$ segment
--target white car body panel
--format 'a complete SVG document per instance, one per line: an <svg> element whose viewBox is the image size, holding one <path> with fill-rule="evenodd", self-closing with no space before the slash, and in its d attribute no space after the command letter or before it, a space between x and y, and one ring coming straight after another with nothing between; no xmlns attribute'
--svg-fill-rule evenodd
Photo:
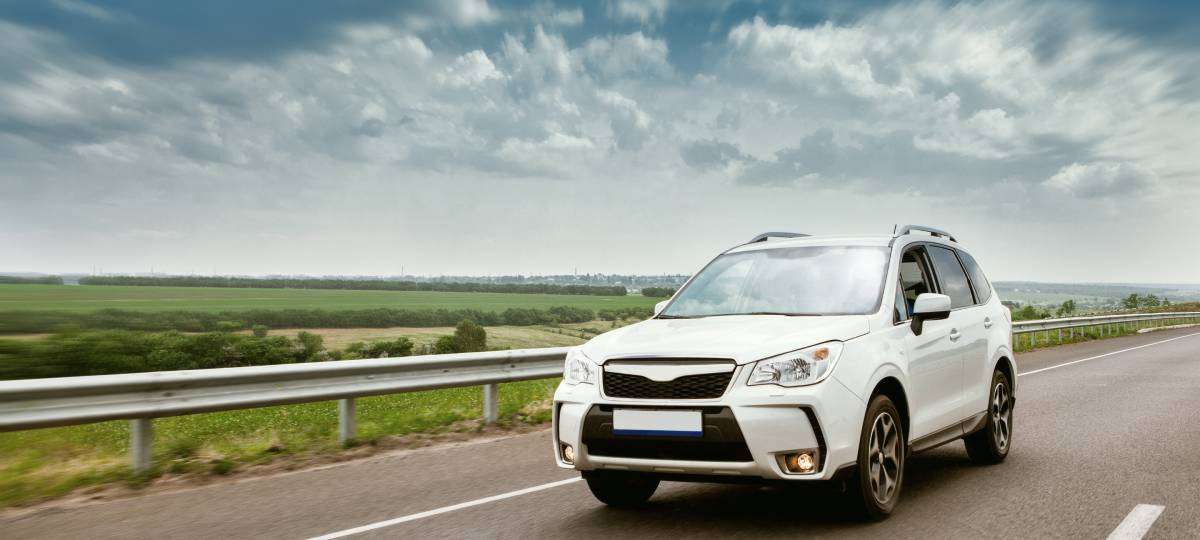
<svg viewBox="0 0 1200 540"><path fill-rule="evenodd" d="M922 335L915 335L908 321L895 323L892 313L901 256L913 244L938 244L965 251L959 244L937 237L914 234L898 237L826 237L793 239L735 247L732 252L814 245L893 246L884 283L863 284L883 288L877 311L861 315L813 316L740 315L677 319L654 318L596 336L579 349L597 366L598 377L592 384L561 384L554 396L555 457L559 467L581 470L624 470L666 474L740 476L799 481L829 479L845 466L855 464L867 403L882 380L892 380L904 390L905 402L896 405L909 413L908 443L948 432L986 410L992 373L1002 361L1015 374L1016 366L1011 350L1010 317L994 290L984 303L952 310L946 320L925 320ZM588 411L632 407L730 409L752 458L744 461L717 461L593 455L583 440ZM690 363L706 360L732 360L736 366L725 394L713 399L645 399L615 398L604 395L605 363L620 364L614 372L639 374L659 383L682 376L717 372L715 368ZM807 386L748 385L754 362L831 341L842 342L842 352L827 379ZM781 465L780 456L787 452L823 447L823 467L811 474L790 474ZM563 460L560 445L571 445L576 458L573 464ZM1016 380L1009 381L1015 396ZM959 338L950 340L952 330Z"/></svg>

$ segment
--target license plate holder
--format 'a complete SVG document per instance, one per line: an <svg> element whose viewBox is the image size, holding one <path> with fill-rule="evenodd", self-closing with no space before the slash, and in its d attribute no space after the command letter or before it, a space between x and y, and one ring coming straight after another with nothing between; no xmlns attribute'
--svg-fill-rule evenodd
<svg viewBox="0 0 1200 540"><path fill-rule="evenodd" d="M619 436L651 436L684 437L698 438L703 436L703 424L702 411L696 410L662 409L631 409L613 408L613 434Z"/></svg>

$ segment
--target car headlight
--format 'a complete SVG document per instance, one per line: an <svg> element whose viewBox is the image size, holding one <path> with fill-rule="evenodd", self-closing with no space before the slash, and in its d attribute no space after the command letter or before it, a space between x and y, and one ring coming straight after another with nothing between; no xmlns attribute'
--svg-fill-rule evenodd
<svg viewBox="0 0 1200 540"><path fill-rule="evenodd" d="M577 384L592 384L594 380L594 375L596 368L595 364L578 348L573 348L567 353L564 369L563 379L565 383L574 385Z"/></svg>
<svg viewBox="0 0 1200 540"><path fill-rule="evenodd" d="M819 382L828 376L842 351L843 343L834 341L821 344L758 361L755 365L748 381L748 385L760 385L771 384L790 387L808 385Z"/></svg>

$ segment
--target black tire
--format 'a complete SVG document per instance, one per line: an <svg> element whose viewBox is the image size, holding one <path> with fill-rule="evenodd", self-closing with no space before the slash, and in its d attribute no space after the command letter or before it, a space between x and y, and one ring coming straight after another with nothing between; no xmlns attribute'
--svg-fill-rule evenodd
<svg viewBox="0 0 1200 540"><path fill-rule="evenodd" d="M638 506L647 502L656 490L660 482L658 479L634 472L610 471L593 471L583 474L593 495L599 500L609 506L620 507Z"/></svg>
<svg viewBox="0 0 1200 540"><path fill-rule="evenodd" d="M858 457L856 470L847 484L847 493L852 507L861 517L871 521L877 521L887 518L895 507L900 495L907 452L907 442L901 417L893 402L886 395L876 395L871 400L867 408L860 437Z"/></svg>
<svg viewBox="0 0 1200 540"><path fill-rule="evenodd" d="M988 409L986 413L986 421L983 428L965 437L964 441L968 455L972 461L978 464L996 464L1002 462L1007 456L1012 445L1013 407L1012 386L1006 374L997 369L993 375L989 392Z"/></svg>

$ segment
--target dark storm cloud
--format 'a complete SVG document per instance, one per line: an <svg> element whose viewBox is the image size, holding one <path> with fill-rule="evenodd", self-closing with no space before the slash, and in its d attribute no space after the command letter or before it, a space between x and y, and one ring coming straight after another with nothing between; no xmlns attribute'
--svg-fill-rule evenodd
<svg viewBox="0 0 1200 540"><path fill-rule="evenodd" d="M67 39L74 47L109 61L150 66L161 66L192 58L250 60L262 60L293 51L320 48L336 37L338 28L346 24L371 22L388 23L399 21L406 15L446 17L445 2L426 0L398 2L381 0L334 2L319 0L292 0L285 3L226 0L183 2L148 0L113 0L89 3L84 0L61 0L40 2L6 2L0 5L0 20L57 34Z"/></svg>

